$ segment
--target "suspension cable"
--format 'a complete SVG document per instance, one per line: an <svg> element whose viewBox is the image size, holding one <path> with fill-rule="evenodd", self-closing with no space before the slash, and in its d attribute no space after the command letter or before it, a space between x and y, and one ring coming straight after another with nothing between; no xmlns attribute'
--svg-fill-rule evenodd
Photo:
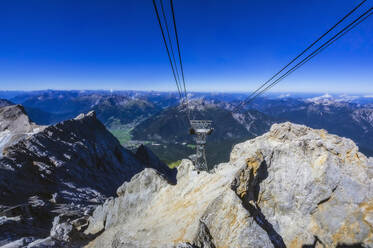
<svg viewBox="0 0 373 248"><path fill-rule="evenodd" d="M249 99L252 97L264 87L277 76L287 68L293 63L300 57L303 55L310 49L318 42L334 29L348 17L354 12L363 4L368 0L364 0L361 2L343 17L335 24L317 39L310 45L294 58L287 64L283 67L276 73L246 98ZM241 103L237 105L234 109L235 110L243 104L246 102L242 101Z"/></svg>
<svg viewBox="0 0 373 248"><path fill-rule="evenodd" d="M366 19L373 14L373 12L370 13L364 17L359 21L349 28L348 30L344 31L344 33L340 35L331 42L324 47L320 50L314 54L301 64L295 69L293 71L289 72L288 76L301 66L307 62L311 59L316 56L328 47L333 43L343 36L345 34L353 29L362 22ZM271 85L268 89L268 90L274 86L275 85ZM285 78L281 78L279 81L280 81Z"/></svg>
<svg viewBox="0 0 373 248"><path fill-rule="evenodd" d="M171 9L172 13L174 28L175 35L176 39L178 52L179 58L180 66L182 77L184 89L185 98L186 100L186 105L188 118L190 121L189 112L188 101L188 97L186 87L184 73L182 59L180 49L179 40L178 35L176 22L174 10L173 4L173 0L170 0Z"/></svg>
<svg viewBox="0 0 373 248"><path fill-rule="evenodd" d="M170 53L166 40L163 29L161 21L159 15L155 0L153 0L153 4L157 18L161 32L162 36L166 49L169 60L171 67L178 91L180 99L182 99L182 96L178 83L175 71L170 54Z"/></svg>
<svg viewBox="0 0 373 248"><path fill-rule="evenodd" d="M182 90L179 73L178 74L178 70L179 72L175 57L174 52L174 51L170 35L168 24L164 8L163 1L164 0L160 0L162 15L163 15L164 25L166 27L166 31L170 47L171 55L172 55L173 63L174 64L177 78L177 83L180 90L182 91Z"/></svg>
<svg viewBox="0 0 373 248"><path fill-rule="evenodd" d="M372 9L373 11L373 6L353 21L327 41L301 61L300 62L290 69L279 78L277 79L269 85L251 98L244 101L244 104L247 104L251 102L257 97L263 94L263 93L271 88L282 80L307 62L314 57L320 53L336 41L354 28L369 17L369 16L373 14Z"/></svg>

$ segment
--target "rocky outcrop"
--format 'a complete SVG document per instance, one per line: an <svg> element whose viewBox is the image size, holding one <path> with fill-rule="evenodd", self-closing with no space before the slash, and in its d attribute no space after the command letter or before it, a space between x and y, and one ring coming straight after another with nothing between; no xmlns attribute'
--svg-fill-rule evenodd
<svg viewBox="0 0 373 248"><path fill-rule="evenodd" d="M4 158L0 160L0 164L3 171L2 176L7 171L9 175L0 182L1 192L0 199L3 204L22 203L25 199L36 194L47 196L46 200L61 203L68 201L78 204L91 202L93 198L96 203L115 192L117 187L125 180L129 179L144 168L140 161L135 158L131 153L123 148L119 143L96 118L93 111L85 115L81 115L73 119L46 128L42 131L9 147L4 154Z"/></svg>
<svg viewBox="0 0 373 248"><path fill-rule="evenodd" d="M13 103L5 99L0 99L0 108L11 105L13 105Z"/></svg>
<svg viewBox="0 0 373 248"><path fill-rule="evenodd" d="M306 244L318 243L327 247L333 247L339 244L355 244L359 243L373 245L372 234L372 209L373 205L372 178L369 174L369 163L367 158L362 154L358 152L358 148L351 140L328 134L323 130L314 130L303 126L287 123L280 125L274 125L269 133L256 139L236 146L233 150L231 156L231 162L238 161L244 159L248 161L248 166L252 168L252 178L255 188L245 182L236 185L253 190L237 191L246 205L253 209L254 214L265 216L266 220L281 237L288 247L299 247Z"/></svg>
<svg viewBox="0 0 373 248"><path fill-rule="evenodd" d="M0 102L0 157L2 156L3 150L12 145L23 139L32 135L42 130L44 127L37 125L30 120L25 111L23 107L19 105L2 106L2 102Z"/></svg>
<svg viewBox="0 0 373 248"><path fill-rule="evenodd" d="M94 111L87 114L82 114L75 118L47 127L20 140L4 150L4 157L0 159L0 219L0 245L18 240L18 244L33 241L37 248L43 245L58 244L74 241L85 228L84 221L97 205L103 203L106 198L114 195L117 189L124 181L128 181L135 175L147 167L152 167L151 163L145 164L129 151L123 148L118 141L104 126L96 117ZM1 127L12 132L30 130L34 127L22 110L20 106L11 106L0 109L4 114L13 109L7 116L7 122L1 122ZM164 175L168 176L171 170L163 168ZM44 238L50 236L46 239L32 241L37 238ZM160 168L161 164L157 164L155 168Z"/></svg>
<svg viewBox="0 0 373 248"><path fill-rule="evenodd" d="M116 198L111 198L95 210L85 231L86 235L100 235L86 246L89 247L325 247L333 247L345 245L363 245L367 247L373 246L373 207L372 160L358 152L358 148L351 140L332 135L323 130L316 130L300 125L285 123L273 125L270 131L264 135L235 146L232 151L230 161L219 165L210 173L196 171L189 160L183 160L178 170L177 183L172 185L153 169L146 169L121 186L118 190Z"/></svg>

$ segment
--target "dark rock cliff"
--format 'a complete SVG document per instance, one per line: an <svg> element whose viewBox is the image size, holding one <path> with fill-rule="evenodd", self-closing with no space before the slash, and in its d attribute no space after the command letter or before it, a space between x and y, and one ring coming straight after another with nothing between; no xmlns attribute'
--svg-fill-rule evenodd
<svg viewBox="0 0 373 248"><path fill-rule="evenodd" d="M129 181L133 176L147 167L153 167L152 160L145 163L129 151L122 147L118 141L96 117L94 111L87 114L82 114L75 118L48 127L22 139L4 150L3 156L0 160L0 219L0 245L24 236L41 237L48 236L54 217L60 214L79 215L87 215L97 204L101 203L108 197L114 195L117 188L125 181ZM164 164L156 163L154 168L159 169L165 176L169 176L173 173Z"/></svg>

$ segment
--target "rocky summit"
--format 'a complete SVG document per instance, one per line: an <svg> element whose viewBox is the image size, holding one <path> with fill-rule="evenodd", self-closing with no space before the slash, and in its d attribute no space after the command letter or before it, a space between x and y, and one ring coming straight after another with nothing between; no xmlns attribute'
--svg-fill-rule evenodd
<svg viewBox="0 0 373 248"><path fill-rule="evenodd" d="M117 189L117 197L107 199L104 204L96 208L89 220L89 225L83 234L96 236L86 247L160 247L198 247L202 248L255 247L373 247L373 159L362 155L353 141L330 134L323 130L317 130L287 122L273 125L268 133L254 139L235 145L231 153L229 162L217 165L211 172L197 171L189 160L183 160L178 169L176 184L171 184L154 169L145 169Z"/></svg>
<svg viewBox="0 0 373 248"><path fill-rule="evenodd" d="M145 163L134 154L122 147L119 142L96 117L95 113L82 114L73 119L46 127L38 127L30 121L22 107L14 105L0 108L0 125L2 132L8 132L11 137L20 134L27 134L8 143L0 161L0 246L13 247L51 247L66 246L66 242L70 242L68 246L82 246L88 237L81 233L87 225L87 218L97 205L102 204L106 198L114 195L116 190L124 181L128 181L135 175L147 167L159 169L163 176L171 182L174 178L174 172L164 165L143 147L138 156L147 161Z"/></svg>

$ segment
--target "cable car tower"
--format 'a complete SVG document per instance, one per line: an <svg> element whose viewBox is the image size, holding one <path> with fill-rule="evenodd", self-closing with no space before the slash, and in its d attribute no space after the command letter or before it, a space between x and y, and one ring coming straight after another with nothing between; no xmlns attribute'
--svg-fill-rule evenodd
<svg viewBox="0 0 373 248"><path fill-rule="evenodd" d="M193 162L196 168L196 169L201 170L208 171L209 169L207 163L205 152L205 147L207 135L211 134L213 130L212 125L212 121L210 120L190 120L190 126L191 124L190 133L192 135L197 135L195 136L196 148L196 154L191 155L190 158Z"/></svg>

